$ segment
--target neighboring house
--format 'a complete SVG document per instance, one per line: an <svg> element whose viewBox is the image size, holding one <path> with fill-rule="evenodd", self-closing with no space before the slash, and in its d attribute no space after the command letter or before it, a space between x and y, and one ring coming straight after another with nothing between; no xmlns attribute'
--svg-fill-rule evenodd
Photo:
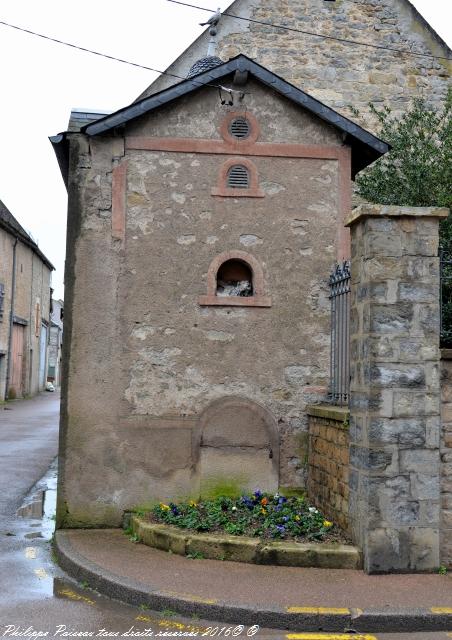
<svg viewBox="0 0 452 640"><path fill-rule="evenodd" d="M422 96L431 103L437 103L445 97L452 70L452 51L408 0L249 0L235 0L225 11L245 19L222 16L218 26L218 56L225 61L239 54L244 54L344 115L352 117L365 127L374 130L375 122L369 111L369 101L379 105L386 104L396 112L404 111L413 97ZM207 29L166 70L172 74L184 77L195 62L205 55L209 34ZM139 98L146 97L178 82L177 78L162 74ZM259 22L281 24L292 29L322 34L334 39L319 38L298 32L272 28ZM196 20L200 14L192 9L176 6L173 12L187 20ZM376 46L375 48L348 43L333 38L358 41ZM426 56L399 54L389 49L399 49Z"/></svg>
<svg viewBox="0 0 452 640"><path fill-rule="evenodd" d="M47 365L47 350L50 308L50 294L51 272L55 269L35 242L21 226L4 204L0 200L0 399L12 398L32 395L45 388Z"/></svg>
<svg viewBox="0 0 452 640"><path fill-rule="evenodd" d="M61 374L62 354L63 329L64 303L62 300L58 300L52 299L51 304L50 324L49 335L48 360L48 369L47 380L53 383L55 387L60 387L62 378Z"/></svg>
<svg viewBox="0 0 452 640"><path fill-rule="evenodd" d="M334 260L348 253L348 232L342 225L350 210L352 177L388 150L386 143L243 55L224 63L212 56L196 64L185 81L154 96L52 139L68 189L68 253L66 258L65 335L58 516L58 526L119 526L124 509L150 501L205 495L227 486L236 491L304 487L307 432L306 404L325 397L329 375L330 323L327 279Z"/></svg>

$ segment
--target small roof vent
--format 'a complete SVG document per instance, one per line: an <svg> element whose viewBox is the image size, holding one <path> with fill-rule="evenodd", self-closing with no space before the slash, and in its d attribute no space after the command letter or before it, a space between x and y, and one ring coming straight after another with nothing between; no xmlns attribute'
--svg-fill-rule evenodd
<svg viewBox="0 0 452 640"><path fill-rule="evenodd" d="M234 137L238 139L244 139L248 138L251 129L249 121L243 117L239 117L234 119L230 122L229 129L230 134Z"/></svg>
<svg viewBox="0 0 452 640"><path fill-rule="evenodd" d="M216 56L207 56L200 59L193 64L187 76L187 79L191 78L199 74L214 68L218 66L223 64L222 60Z"/></svg>
<svg viewBox="0 0 452 640"><path fill-rule="evenodd" d="M248 169L242 165L233 165L230 169L228 173L228 181L227 186L231 188L241 188L245 189L249 188L249 181L250 183L249 173Z"/></svg>

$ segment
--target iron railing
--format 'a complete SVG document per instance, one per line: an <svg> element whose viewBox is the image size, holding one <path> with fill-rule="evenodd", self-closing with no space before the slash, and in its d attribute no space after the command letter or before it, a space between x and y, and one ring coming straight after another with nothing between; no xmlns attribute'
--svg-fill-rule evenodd
<svg viewBox="0 0 452 640"><path fill-rule="evenodd" d="M452 348L452 253L440 248L440 343L442 347L448 348Z"/></svg>
<svg viewBox="0 0 452 640"><path fill-rule="evenodd" d="M350 281L350 261L346 261L335 266L329 280L331 308L331 341L330 364L330 379L329 398L332 403L339 405L347 405L349 400L350 378Z"/></svg>

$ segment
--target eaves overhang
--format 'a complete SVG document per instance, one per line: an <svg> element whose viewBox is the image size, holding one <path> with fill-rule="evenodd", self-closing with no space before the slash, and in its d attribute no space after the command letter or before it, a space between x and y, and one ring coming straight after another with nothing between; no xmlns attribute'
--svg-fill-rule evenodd
<svg viewBox="0 0 452 640"><path fill-rule="evenodd" d="M352 170L353 176L390 150L390 145L297 87L296 87L242 54L225 63L191 78L187 79L160 92L132 104L83 127L81 131L90 136L100 135L108 132L205 86L221 84L222 80L238 71L247 72L265 85L318 117L343 133L345 143L352 147Z"/></svg>

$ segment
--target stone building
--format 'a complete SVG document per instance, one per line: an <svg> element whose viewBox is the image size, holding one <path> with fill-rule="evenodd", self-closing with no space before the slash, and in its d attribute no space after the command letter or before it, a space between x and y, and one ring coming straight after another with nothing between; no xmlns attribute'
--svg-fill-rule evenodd
<svg viewBox="0 0 452 640"><path fill-rule="evenodd" d="M1 399L32 395L45 388L47 368L47 352L50 306L50 293L51 273L54 268L32 238L21 226L4 204L0 200L0 395Z"/></svg>
<svg viewBox="0 0 452 640"><path fill-rule="evenodd" d="M47 380L53 383L55 387L61 387L62 350L63 332L64 302L61 300L52 299L51 304L50 324L49 333L48 360L48 367Z"/></svg>
<svg viewBox="0 0 452 640"><path fill-rule="evenodd" d="M218 57L225 61L241 53L253 59L342 114L355 120L368 129L375 131L375 123L369 109L369 101L380 107L384 103L397 113L405 110L412 98L421 96L431 103L436 103L445 97L452 69L452 51L408 0L265 0L234 0L225 12L243 18L239 19L223 15L218 25ZM189 48L168 67L167 72L183 77L194 63L206 54L209 33L207 29ZM176 83L177 79L168 75L161 75L140 97L148 96ZM200 16L191 9L178 6L173 10L188 20ZM293 31L272 28L268 23L290 27ZM319 38L296 30L329 36L333 39ZM372 46L364 46L345 42L344 40L358 41ZM408 51L415 55L396 53L393 49Z"/></svg>
<svg viewBox="0 0 452 640"><path fill-rule="evenodd" d="M343 223L350 210L351 177L389 149L381 140L243 55L224 63L208 58L179 84L76 130L52 138L69 193L65 312L65 338L58 511L59 526L119 525L123 511L139 503L201 495L223 490L303 488L307 419L306 404L326 397L329 361L329 309L327 276L337 256L347 255L349 239Z"/></svg>

